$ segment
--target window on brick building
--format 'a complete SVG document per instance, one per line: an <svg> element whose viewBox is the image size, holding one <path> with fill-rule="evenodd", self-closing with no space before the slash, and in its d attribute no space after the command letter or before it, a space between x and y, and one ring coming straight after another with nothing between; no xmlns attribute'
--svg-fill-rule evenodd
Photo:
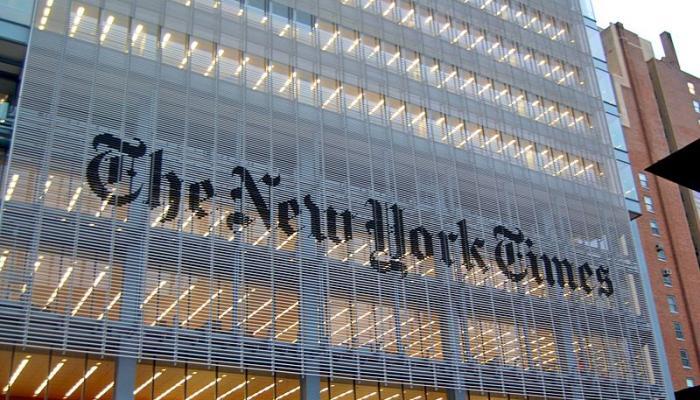
<svg viewBox="0 0 700 400"><path fill-rule="evenodd" d="M675 296L671 295L667 295L667 300L669 307L670 312L676 314L678 313L678 307L677 302Z"/></svg>
<svg viewBox="0 0 700 400"><path fill-rule="evenodd" d="M686 383L687 387L694 387L695 385L694 379L692 378L686 378Z"/></svg>
<svg viewBox="0 0 700 400"><path fill-rule="evenodd" d="M681 363L684 368L691 368L690 361L687 351L688 350L682 349L681 348L680 353Z"/></svg>
<svg viewBox="0 0 700 400"><path fill-rule="evenodd" d="M690 94L694 95L696 94L695 85L692 83L688 82L688 89L690 93Z"/></svg>
<svg viewBox="0 0 700 400"><path fill-rule="evenodd" d="M693 102L693 106L696 113L700 113L700 101L694 100Z"/></svg>
<svg viewBox="0 0 700 400"><path fill-rule="evenodd" d="M658 236L660 235L660 230L657 221L654 219L653 218L650 222L650 230L652 234Z"/></svg>
<svg viewBox="0 0 700 400"><path fill-rule="evenodd" d="M644 189L649 189L649 184L647 175L643 173L639 173L638 176L640 184L640 186Z"/></svg>
<svg viewBox="0 0 700 400"><path fill-rule="evenodd" d="M658 260L663 261L667 261L667 256L663 247L661 244L656 244L657 258Z"/></svg>
<svg viewBox="0 0 700 400"><path fill-rule="evenodd" d="M652 198L648 196L644 196L644 201L646 209L648 212L653 213L654 211L654 207Z"/></svg>
<svg viewBox="0 0 700 400"><path fill-rule="evenodd" d="M675 337L680 340L684 340L684 335L681 323L676 321L674 321L673 324L674 329Z"/></svg>
<svg viewBox="0 0 700 400"><path fill-rule="evenodd" d="M665 286L669 287L673 286L672 285L671 271L668 269L663 269L662 272L662 279Z"/></svg>

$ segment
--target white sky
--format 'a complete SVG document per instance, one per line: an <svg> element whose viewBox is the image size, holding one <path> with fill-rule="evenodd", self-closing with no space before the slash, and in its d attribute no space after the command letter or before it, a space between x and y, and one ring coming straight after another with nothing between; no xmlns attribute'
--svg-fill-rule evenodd
<svg viewBox="0 0 700 400"><path fill-rule="evenodd" d="M664 31L670 32L673 38L680 63L683 70L696 76L700 77L700 0L593 0L594 7L598 25L604 28L615 22L621 22L627 29L652 42L656 58L661 58L664 54L658 37Z"/></svg>

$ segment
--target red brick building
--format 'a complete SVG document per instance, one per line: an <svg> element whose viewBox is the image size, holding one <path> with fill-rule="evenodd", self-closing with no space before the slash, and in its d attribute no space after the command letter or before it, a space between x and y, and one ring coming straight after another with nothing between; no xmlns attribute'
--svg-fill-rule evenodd
<svg viewBox="0 0 700 400"><path fill-rule="evenodd" d="M610 69L618 99L625 138L643 210L639 223L644 254L647 262L666 352L675 390L700 384L700 297L697 292L700 288L700 269L697 250L700 246L698 231L700 195L669 181L644 172L645 168L676 150L700 138L700 79L682 71L669 33L661 34L666 56L660 60L654 57L651 44L618 24L610 25L602 34Z"/></svg>

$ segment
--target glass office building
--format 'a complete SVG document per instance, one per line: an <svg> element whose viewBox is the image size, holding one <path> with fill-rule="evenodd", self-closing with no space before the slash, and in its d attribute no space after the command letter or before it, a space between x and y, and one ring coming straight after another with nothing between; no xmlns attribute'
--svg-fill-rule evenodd
<svg viewBox="0 0 700 400"><path fill-rule="evenodd" d="M325 0L38 0L35 5L2 194L0 227L0 385L5 399L308 400L657 399L665 395L657 348L605 116L579 1L467 0Z"/></svg>

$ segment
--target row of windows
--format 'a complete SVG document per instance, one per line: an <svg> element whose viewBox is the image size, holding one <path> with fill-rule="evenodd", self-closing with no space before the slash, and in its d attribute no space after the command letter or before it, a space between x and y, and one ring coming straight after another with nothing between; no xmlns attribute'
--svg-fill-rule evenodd
<svg viewBox="0 0 700 400"><path fill-rule="evenodd" d="M247 276L233 277L226 272L198 275L149 267L145 268L138 307L144 327L165 327L191 330L201 332L235 333L254 338L297 344L302 330L300 296L297 288L299 276L282 277L283 272L276 273L280 281L273 284L243 283ZM359 295L344 297L335 291L325 299L318 316L322 322L317 328L323 342L336 347L373 352L399 354L413 358L440 360L446 358L443 342L447 330L444 311L437 305L423 309L394 304L393 296L378 301ZM0 299L14 301L29 300L33 312L50 312L65 316L103 321L120 319L122 304L122 288L123 274L119 266L108 266L82 259L70 263L66 258L47 254L41 257L29 268L31 278L23 283L19 276L28 274L19 264L5 263L0 285ZM471 315L457 317L459 356L460 361L550 371L561 371L558 338L553 328ZM636 350L634 344L626 340L581 331L576 334L573 344L579 370L614 378L630 379L634 376L649 379L648 356L643 346Z"/></svg>
<svg viewBox="0 0 700 400"><path fill-rule="evenodd" d="M667 295L667 301L670 313L675 314L679 314L679 307L675 295ZM673 321L673 329L676 339L684 341L685 337L681 323L677 321ZM690 360L687 350L681 348L680 355L681 365L685 368L691 368ZM662 272L662 279L665 286L672 287L672 282L671 271L665 268ZM640 186L645 190L649 190L649 183L647 175L643 173L638 174ZM663 247L659 244L656 245L657 257L660 261L667 261L667 256ZM652 198L649 196L644 196L644 201L647 211L651 213L655 212ZM653 235L659 236L660 232L657 220L653 219L650 222L650 230ZM688 83L688 88L690 93L695 95L695 87L692 83ZM694 380L691 378L687 378L686 382L689 388L694 386ZM696 112L700 112L700 103L694 100L694 107Z"/></svg>
<svg viewBox="0 0 700 400"><path fill-rule="evenodd" d="M295 232L290 235L278 226L269 229L251 203L233 204L223 201L201 203L200 208L207 218L195 218L195 214L189 210L177 211L180 216L164 222L160 219L167 213L168 201L163 198L162 205L151 210L148 217L152 228L164 229L207 238L214 238L261 248L271 248L292 256L303 247L298 236L299 224L296 219L288 222ZM39 203L47 207L85 216L83 223L86 229L95 229L95 223L102 219L112 219L120 222L127 222L130 206L116 207L92 195L82 176L73 177L51 169L47 179L41 179L36 171L15 168L4 197L5 202ZM544 298L556 295L557 291L531 277L522 282L513 282L498 268L491 254L485 253L481 257L487 269L467 268L458 255L455 259L455 266L448 271L456 281L470 285L494 288L510 293L516 293ZM353 231L353 238L338 243L331 241L324 242L321 248L329 259L352 266L369 268L372 249L376 248L374 238L369 232ZM405 256L406 273L415 276L434 278L440 266L439 255L432 254L420 260L413 253ZM613 308L616 304L611 298L598 296L595 292L576 291L572 293L563 292L570 299L603 308ZM245 210L253 222L234 231L225 222L235 210ZM41 264L41 258L32 261L23 259L23 255L6 250L0 257L0 266L11 262L16 265ZM640 314L639 306L636 301L629 301L624 304L635 314ZM128 184L114 188L113 195L119 196L129 190ZM11 289L22 294L26 289L24 283ZM636 294L635 285L630 281L628 289ZM116 227L116 234L122 231L121 227ZM61 218L59 222L66 222L66 218ZM333 196L330 191L325 195Z"/></svg>
<svg viewBox="0 0 700 400"><path fill-rule="evenodd" d="M667 261L668 259L664 247L660 244L656 244L655 248L658 260L663 261ZM660 230L659 225L656 219L651 219L649 222L650 233L655 236L660 236ZM638 173L639 185L645 190L649 190L649 181L647 175L644 173ZM654 213L655 209L653 199L649 196L644 196L643 198L645 206L647 212ZM664 280L664 284L668 279L668 286L670 286L670 274L663 274Z"/></svg>
<svg viewBox="0 0 700 400"><path fill-rule="evenodd" d="M585 84L581 77L578 68L564 61L493 34L447 14L422 6L414 6L409 0L396 8L396 1L380 0L340 0L344 4L359 8L382 16L400 25L419 30L428 35L434 36L467 50L475 50L481 54L541 76L558 84L573 87L581 86ZM533 23L538 22L540 18L530 17ZM544 24L551 29L553 23ZM371 7L378 3L380 7Z"/></svg>
<svg viewBox="0 0 700 400"><path fill-rule="evenodd" d="M676 297L673 295L667 295L667 301L669 308L670 314L679 314L679 308ZM676 339L680 340L684 340L685 338L683 330L681 323L677 321L673 321L673 329ZM680 355L681 365L685 368L690 369L691 367L690 359L687 350L681 348ZM669 275L669 284L666 286L670 286L670 272ZM666 277L667 273L663 275Z"/></svg>
<svg viewBox="0 0 700 400"><path fill-rule="evenodd" d="M250 0L244 7L249 21L255 25L271 31L281 37L292 37L323 50L366 62L366 63L451 92L485 101L541 123L575 132L586 133L592 130L590 115L572 108L481 75L399 46L369 35L305 14L313 25L294 24L297 15L301 12L273 2L259 4ZM500 39L492 38L483 31L469 28L464 36L468 38L474 36L487 38L469 47L489 56L495 56L501 61L517 56L516 51L517 45L507 43ZM575 70L561 65L550 71L558 80L577 79ZM541 63L543 56L531 57L531 63ZM119 49L127 49L122 42ZM293 23L296 29L291 28Z"/></svg>
<svg viewBox="0 0 700 400"><path fill-rule="evenodd" d="M182 69L189 68L192 72L249 87L254 90L292 99L330 111L345 113L349 117L363 119L459 148L476 150L553 175L579 181L590 182L602 186L606 182L600 164L565 152L522 139L452 116L331 79L306 71L202 40L137 21L130 21L128 17L110 14L80 3L72 3L69 36L79 39L92 41L97 39L98 21L102 21L99 39L100 45L124 51L126 42L131 42L131 54L160 60L164 63ZM556 105L538 100L528 104L524 97L519 100L496 92L497 84L483 82L474 83L473 89L483 97L487 94L498 101L507 99L544 115L545 121L569 124L589 123L582 115L577 117L569 111L557 116ZM64 29L57 17L50 21L55 29ZM50 3L55 6L60 0ZM477 91L477 83L482 85Z"/></svg>
<svg viewBox="0 0 700 400"><path fill-rule="evenodd" d="M256 372L234 368L217 367L146 360L139 360L135 365L135 379L131 391L135 400L302 400L300 376L288 374ZM41 350L0 347L0 383L4 388L2 397L7 400L15 400L32 398L53 399L81 399L110 400L115 398L116 361L109 357ZM332 378L320 378L319 400L447 400L447 393L442 389L412 385L383 384L369 381L362 382ZM465 391L465 400L544 400L543 397ZM118 376L124 376L128 369L122 369Z"/></svg>
<svg viewBox="0 0 700 400"><path fill-rule="evenodd" d="M493 15L517 24L524 28L545 36L552 40L566 42L575 43L574 39L571 35L569 24L545 13L535 9L515 0L460 0L466 4L470 4Z"/></svg>

